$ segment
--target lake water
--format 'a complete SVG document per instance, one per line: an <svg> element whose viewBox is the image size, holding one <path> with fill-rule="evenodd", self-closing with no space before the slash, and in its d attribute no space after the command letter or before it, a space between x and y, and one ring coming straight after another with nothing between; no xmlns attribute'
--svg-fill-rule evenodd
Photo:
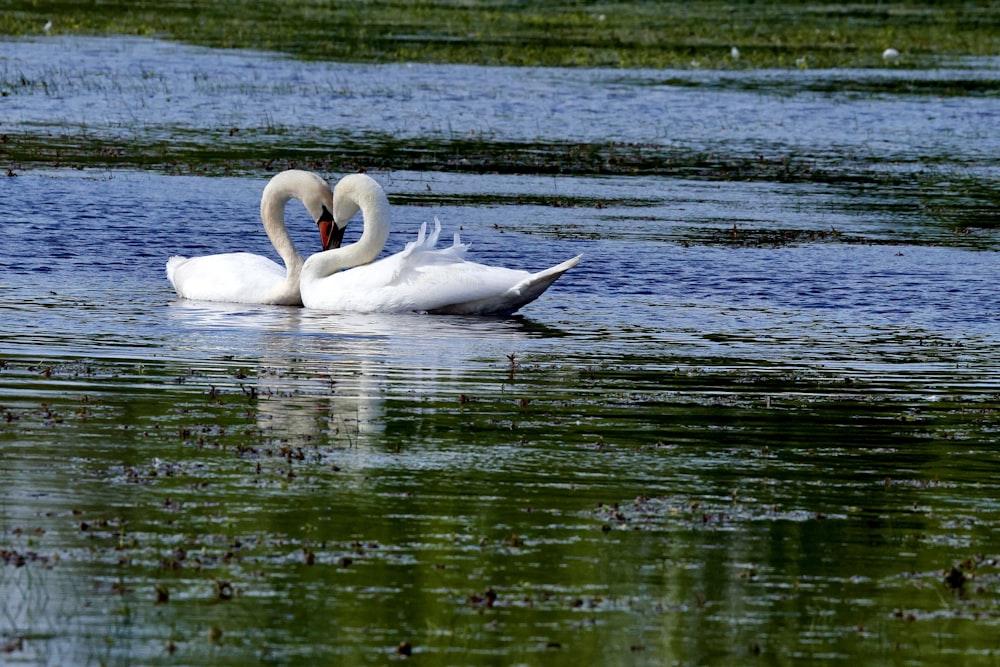
<svg viewBox="0 0 1000 667"><path fill-rule="evenodd" d="M996 226L957 229L941 211L968 205L948 182L997 177L997 95L966 84L1000 79L997 62L959 63L933 71L815 72L516 70L424 65L369 66L295 62L271 54L212 51L145 39L59 39L0 43L0 132L173 138L231 127L275 130L274 151L294 150L294 138L388 132L420 138L481 133L496 141L622 141L744 156L793 154L845 173L886 173L886 184L597 176L372 172L397 203L389 252L398 250L435 214L485 262L536 270L583 252L584 261L514 319L359 315L177 301L164 276L166 256L245 250L270 254L258 218L259 195L270 174L232 178L117 170L18 167L0 183L4 214L0 264L0 655L12 664L384 664L407 654L425 664L570 665L993 664L1000 649L1000 420L1000 317ZM315 227L299 206L288 210L299 247L316 247ZM544 196L576 204L544 206Z"/></svg>

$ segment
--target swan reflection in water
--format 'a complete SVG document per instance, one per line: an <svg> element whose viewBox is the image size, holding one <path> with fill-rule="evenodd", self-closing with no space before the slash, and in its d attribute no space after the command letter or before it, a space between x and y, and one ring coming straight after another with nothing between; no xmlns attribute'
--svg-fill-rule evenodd
<svg viewBox="0 0 1000 667"><path fill-rule="evenodd" d="M346 446L364 444L385 429L387 399L398 398L411 407L426 398L454 396L455 400L476 382L476 377L490 369L488 381L494 385L503 378L495 369L533 339L565 335L560 331L521 318L495 319L477 317L366 313L331 313L295 308L202 302L178 300L170 304L169 314L177 334L175 349L188 357L194 355L207 363L223 361L232 378L243 372L248 376L235 381L256 393L258 426L277 437L311 441L324 438Z"/></svg>

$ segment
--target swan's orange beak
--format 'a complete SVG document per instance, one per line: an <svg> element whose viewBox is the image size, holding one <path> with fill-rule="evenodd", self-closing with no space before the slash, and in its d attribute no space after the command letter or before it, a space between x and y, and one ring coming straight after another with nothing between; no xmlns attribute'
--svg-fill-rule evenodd
<svg viewBox="0 0 1000 667"><path fill-rule="evenodd" d="M318 223L323 251L340 247L343 240L346 227L340 228L331 220L325 220L321 219Z"/></svg>
<svg viewBox="0 0 1000 667"><path fill-rule="evenodd" d="M334 221L332 214L324 205L322 214L317 221L323 250L339 248L342 242L346 226L343 228L339 228Z"/></svg>

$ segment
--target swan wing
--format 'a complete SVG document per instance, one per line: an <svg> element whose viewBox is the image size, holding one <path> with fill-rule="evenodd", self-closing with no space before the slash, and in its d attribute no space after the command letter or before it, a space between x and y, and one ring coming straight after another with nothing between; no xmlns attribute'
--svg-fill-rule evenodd
<svg viewBox="0 0 1000 667"><path fill-rule="evenodd" d="M579 256L537 273L475 263L464 259L469 246L462 243L459 235L455 233L452 245L446 248L435 247L441 231L440 221L435 216L433 229L429 234L426 223L422 225L416 239L406 245L402 251L377 261L334 273L315 281L303 278L302 291L306 307L343 312L406 312L415 311L450 314L509 315L539 296L566 271L580 262Z"/></svg>
<svg viewBox="0 0 1000 667"><path fill-rule="evenodd" d="M536 273L464 261L439 261L409 268L395 283L373 291L370 297L391 304L393 308L442 314L509 315L537 298L562 275L581 261L582 256L577 256L560 264Z"/></svg>
<svg viewBox="0 0 1000 667"><path fill-rule="evenodd" d="M489 315L508 316L536 299L564 273L578 264L582 258L582 254L537 273L517 272L523 274L522 278L502 291L489 292L477 298L470 292L467 296L472 297L459 300L434 308L428 308L428 312L439 314Z"/></svg>
<svg viewBox="0 0 1000 667"><path fill-rule="evenodd" d="M424 262L414 264L413 255L403 256L402 252L379 261L335 274L324 280L322 291L316 298L307 298L306 303L309 307L346 312L428 312L438 314L454 314L508 316L537 298L566 271L580 262L581 255L550 268L536 273L469 262L448 254L449 249L423 254Z"/></svg>
<svg viewBox="0 0 1000 667"><path fill-rule="evenodd" d="M333 274L319 281L320 290L311 289L313 285L304 285L308 306L333 310L376 312L389 312L418 309L412 306L413 295L421 283L427 285L425 279L428 272L432 280L439 275L432 270L464 263L447 250L410 252L410 248L377 261Z"/></svg>
<svg viewBox="0 0 1000 667"><path fill-rule="evenodd" d="M269 300L268 295L277 290L286 279L286 269L268 258L250 253L239 252L187 258L178 256L170 257L166 266L167 277L180 297L195 300L247 303L276 303L284 301Z"/></svg>
<svg viewBox="0 0 1000 667"><path fill-rule="evenodd" d="M468 249L469 245L461 243L460 235L455 233L452 247L440 249L436 247L441 231L441 222L435 215L434 222L434 228L431 233L427 235L427 223L422 223L416 240L408 243L398 255L402 258L410 258L418 264L434 261L436 257L445 258L462 257Z"/></svg>

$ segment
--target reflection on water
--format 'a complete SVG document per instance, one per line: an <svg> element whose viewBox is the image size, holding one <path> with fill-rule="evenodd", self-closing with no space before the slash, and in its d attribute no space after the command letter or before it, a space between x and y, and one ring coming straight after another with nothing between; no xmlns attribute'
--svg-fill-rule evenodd
<svg viewBox="0 0 1000 667"><path fill-rule="evenodd" d="M258 410L261 426L277 433L314 437L338 429L354 444L368 443L368 436L382 432L385 418L384 402L398 396L454 394L468 363L479 361L496 362L522 341L557 334L555 329L531 325L523 319L499 319L464 317L435 318L422 315L390 315L375 313L331 313L299 309L204 303L180 300L169 305L170 324L177 332L175 344L191 350L217 351L235 364L245 360L235 349L252 349L259 355L246 362L256 369L253 390L259 399Z"/></svg>
<svg viewBox="0 0 1000 667"><path fill-rule="evenodd" d="M162 267L171 253L270 252L257 220L261 180L52 170L0 180L0 201L8 202L0 255L0 644L5 659L28 664L385 663L407 642L415 658L438 664L840 664L864 655L879 664L967 664L997 651L1000 497L995 471L1000 402L995 240L953 243L909 213L861 205L823 186L654 179L376 174L394 194L586 193L611 204L591 209L531 205L397 207L392 253L435 213L487 262L537 268L583 251L586 259L516 319L331 314L296 309L176 301ZM851 240L817 236L791 243L731 243L735 216L741 226L770 232L836 229ZM315 242L313 222L290 207L291 229L304 248ZM263 69L287 66L256 55L209 53L210 58L256 58ZM651 82L617 80L620 95ZM162 70L193 64L179 57Z"/></svg>

